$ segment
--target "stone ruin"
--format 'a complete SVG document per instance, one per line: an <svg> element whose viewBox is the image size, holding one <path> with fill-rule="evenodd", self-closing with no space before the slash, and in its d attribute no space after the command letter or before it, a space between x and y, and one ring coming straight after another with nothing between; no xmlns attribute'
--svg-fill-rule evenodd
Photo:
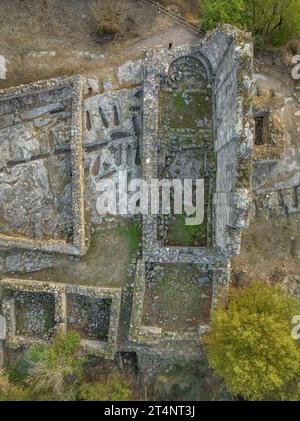
<svg viewBox="0 0 300 421"><path fill-rule="evenodd" d="M116 351L133 352L154 352L152 346L161 345L166 353L173 352L168 344L194 344L207 329L211 311L217 302L219 291L229 285L230 257L239 253L241 232L248 225L251 200L251 157L254 135L254 127L251 100L253 94L252 79L252 43L249 35L225 25L195 44L148 52L144 60L129 63L119 71L119 86L114 91L112 83L99 88L99 82L78 76L59 78L0 91L0 258L2 315L6 322L5 349L18 348L42 341L48 341L61 332L76 330L81 333L83 349L89 354L113 359ZM113 223L113 217L105 218L97 213L96 206L98 195L97 184L98 180L117 180L120 172L126 170L130 178L141 177L146 181L156 178L203 178L205 185L205 215L203 223L185 236L177 235L182 221L174 214L167 216L143 215L141 249L132 259L133 270L129 271L130 285L128 291L120 286L116 288L51 280L51 270L57 266L61 255L69 255L69 262L80 265L89 249L92 233L97 227ZM37 275L38 279L30 280L29 272ZM128 214L119 216L128 220L133 216ZM184 315L178 314L181 301Z"/></svg>
<svg viewBox="0 0 300 421"><path fill-rule="evenodd" d="M170 245L160 234L159 225L163 223L154 215L143 216L143 261L139 263L136 274L134 300L131 327L131 340L138 342L161 339L161 328L144 326L142 320L146 275L144 268L146 262L196 265L209 274L212 291L211 297L212 305L216 302L219 288L229 283L230 257L239 253L241 230L248 226L250 207L251 164L251 154L253 142L253 121L251 105L252 89L251 77L252 61L252 44L248 36L237 31L227 33L216 30L209 39L199 44L171 49L149 54L145 62L143 138L143 175L146 180L163 177L196 178L203 178L205 183L205 228L203 241L195 245L188 244ZM169 339L178 339L178 334L172 333L165 335ZM199 326L199 334L206 332L208 319L206 325ZM180 338L189 337L195 340L196 335L186 333ZM201 284L201 276L197 281Z"/></svg>
<svg viewBox="0 0 300 421"><path fill-rule="evenodd" d="M84 254L86 249L83 192L83 169L81 113L82 103L82 81L80 77L72 77L40 82L6 90L1 93L0 104L0 143L1 147L0 176L1 217L0 224L0 246L8 248L20 248L78 255Z"/></svg>
<svg viewBox="0 0 300 421"><path fill-rule="evenodd" d="M99 288L35 281L15 279L2 279L0 283L3 315L6 321L6 336L5 341L7 346L13 349L34 344L47 342L56 335L70 331L80 331L82 348L89 354L112 359L116 351L116 346L121 298L121 290L117 288Z"/></svg>

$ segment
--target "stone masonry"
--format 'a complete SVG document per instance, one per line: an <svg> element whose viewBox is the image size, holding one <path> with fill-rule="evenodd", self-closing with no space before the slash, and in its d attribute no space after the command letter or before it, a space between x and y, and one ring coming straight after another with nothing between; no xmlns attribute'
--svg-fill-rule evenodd
<svg viewBox="0 0 300 421"><path fill-rule="evenodd" d="M81 334L83 348L87 354L112 359L117 351L154 352L155 347L161 347L160 352L171 353L178 347L180 356L189 353L191 344L199 354L198 339L207 330L211 311L217 303L220 291L229 285L230 257L239 253L242 229L247 228L251 209L251 177L254 128L251 101L253 93L252 79L253 55L250 35L225 24L195 44L148 52L143 60L126 62L117 72L118 90L109 80L101 87L99 82L78 76L63 77L0 91L0 273L0 299L6 326L4 345L10 350L40 342L47 342L61 332L76 330ZM127 276L128 290L121 286L113 287L92 286L83 280L84 286L62 280L51 281L51 270L57 268L62 257L85 267L85 255L92 247L91 235L106 223L113 224L113 215L99 215L96 208L101 182L108 180L118 183L120 171L127 171L128 180L141 177L148 183L152 179L204 179L205 193L205 214L203 223L184 238L177 235L181 221L177 216L143 215L141 249L131 259ZM165 299L170 308L168 326L160 324ZM182 308L186 313L181 319L176 312L181 305L180 291L183 291ZM185 268L191 291L184 289L185 275L181 275ZM133 216L128 212L118 217L129 222ZM174 295L174 304L168 296L168 287ZM31 280L28 273L37 273L37 280ZM175 276L177 268L182 279Z"/></svg>

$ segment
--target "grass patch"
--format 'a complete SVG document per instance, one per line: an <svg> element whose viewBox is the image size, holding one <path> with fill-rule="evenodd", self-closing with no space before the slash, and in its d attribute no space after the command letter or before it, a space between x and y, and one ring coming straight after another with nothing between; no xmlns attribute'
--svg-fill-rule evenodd
<svg viewBox="0 0 300 421"><path fill-rule="evenodd" d="M127 236L123 235L127 232L127 223L123 221L118 221L112 226L104 226L97 229L92 235L89 249L86 255L79 259L71 260L66 256L59 256L57 259L57 266L53 268L43 270L38 272L34 272L30 274L30 279L37 280L42 280L46 282L59 282L82 285L87 285L103 287L121 287L126 279L126 270L130 260L129 253L129 249L134 251L136 242L134 242L136 228L132 228L128 229L128 235L131 239L127 241ZM28 273L17 273L11 277L24 279L28 279Z"/></svg>
<svg viewBox="0 0 300 421"><path fill-rule="evenodd" d="M170 128L192 128L197 129L197 125L196 122L201 119L206 118L210 120L212 119L212 109L211 100L208 100L209 92L201 93L201 92L188 95L189 103L186 103L183 96L184 90L178 89L177 93L169 92L163 92L160 99L161 105L161 115L162 117L161 126L164 127L164 121L169 122Z"/></svg>
<svg viewBox="0 0 300 421"><path fill-rule="evenodd" d="M205 222L200 225L186 225L185 220L186 216L183 214L175 215L171 218L169 228L168 230L167 243L172 245L193 246L201 245L205 246L207 242L207 225Z"/></svg>
<svg viewBox="0 0 300 421"><path fill-rule="evenodd" d="M141 228L139 224L135 222L133 222L128 225L119 225L117 230L120 235L126 240L128 246L128 250L129 258L131 258L138 249L142 238Z"/></svg>
<svg viewBox="0 0 300 421"><path fill-rule="evenodd" d="M101 37L108 36L116 36L120 32L122 21L121 17L122 13L119 2L115 0L103 0L99 1L95 1L91 6L91 11L94 18L96 22L96 34Z"/></svg>

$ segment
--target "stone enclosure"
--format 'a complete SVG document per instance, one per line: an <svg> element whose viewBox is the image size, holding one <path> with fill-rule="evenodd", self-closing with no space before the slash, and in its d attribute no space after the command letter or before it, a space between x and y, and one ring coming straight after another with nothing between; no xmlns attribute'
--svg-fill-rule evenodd
<svg viewBox="0 0 300 421"><path fill-rule="evenodd" d="M7 329L6 338L6 345L12 348L49 341L56 335L70 331L80 331L82 346L86 353L112 359L116 350L116 346L119 318L121 295L121 291L117 289L82 287L72 285L13 279L2 279L0 283L3 314L6 320Z"/></svg>
<svg viewBox="0 0 300 421"><path fill-rule="evenodd" d="M0 91L0 248L0 299L6 324L5 348L17 348L41 341L48 341L61 332L76 330L81 334L83 348L87 354L113 359L116 351L144 352L154 346L168 344L165 351L171 353L175 345L197 344L200 336L207 331L211 313L220 293L229 283L230 257L239 253L241 232L248 225L251 200L251 155L254 137L254 124L251 105L252 93L252 42L249 35L225 25L195 44L148 52L143 60L127 63L119 69L119 88L114 90L111 83L101 87L99 82L78 76L65 77ZM117 182L121 171L127 171L128 181L141 176L146 183L153 179L204 179L204 220L200 225L186 226L182 215L178 215L172 207L170 215L144 215L133 221L141 227L141 237L136 240L135 251L129 252L132 242L128 240L128 271L116 287L87 282L64 281L64 264L69 277L72 269L85 271L90 264L96 277L103 269L95 257L95 233L99 227L118 235L120 220L127 222L129 236L132 229L133 217L129 212L121 215L98 215L96 204L101 191L98 186L101 181L109 180ZM129 78L133 86L128 87Z"/></svg>
<svg viewBox="0 0 300 421"><path fill-rule="evenodd" d="M1 200L0 241L1 247L30 249L79 255L85 254L85 226L83 210L83 185L81 116L82 98L82 81L80 77L62 78L6 90L0 97L0 145L1 151L0 174L0 194Z"/></svg>

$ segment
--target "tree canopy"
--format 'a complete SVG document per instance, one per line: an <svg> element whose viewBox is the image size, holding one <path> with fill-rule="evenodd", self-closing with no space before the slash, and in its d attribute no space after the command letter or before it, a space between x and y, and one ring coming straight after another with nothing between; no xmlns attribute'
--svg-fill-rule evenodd
<svg viewBox="0 0 300 421"><path fill-rule="evenodd" d="M225 0L204 0L202 8L202 20L201 24L205 30L212 30L220 23L229 23L239 28L251 31L256 39L258 44L262 44L263 42L270 43L274 45L280 45L295 37L299 36L300 32L300 0L231 0L230 2Z"/></svg>
<svg viewBox="0 0 300 421"><path fill-rule="evenodd" d="M291 323L293 316L299 313L298 307L300 303L294 298L289 296L279 288L268 286L262 283L256 283L249 287L242 289L235 289L231 292L227 306L219 307L214 312L211 323L211 330L204 340L207 349L209 363L217 375L224 379L228 391L235 395L241 395L247 399L254 400L261 400L275 396L294 396L295 392L291 383L296 379L300 372L300 348L298 344L292 337L291 333L292 327Z"/></svg>

